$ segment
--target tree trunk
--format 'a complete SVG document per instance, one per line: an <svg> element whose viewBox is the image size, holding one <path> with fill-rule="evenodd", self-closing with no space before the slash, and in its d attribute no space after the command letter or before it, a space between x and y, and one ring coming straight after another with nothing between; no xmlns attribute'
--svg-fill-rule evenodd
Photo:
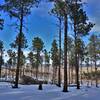
<svg viewBox="0 0 100 100"><path fill-rule="evenodd" d="M51 65L48 65L48 83L50 78L49 77L49 66Z"/></svg>
<svg viewBox="0 0 100 100"><path fill-rule="evenodd" d="M25 75L24 70L25 72L25 68L23 68L23 77Z"/></svg>
<svg viewBox="0 0 100 100"><path fill-rule="evenodd" d="M91 62L91 87L93 83L92 82L92 72L93 74L92 65L92 59Z"/></svg>
<svg viewBox="0 0 100 100"><path fill-rule="evenodd" d="M64 81L63 92L68 92L68 83L67 70L67 37L68 25L68 21L67 14L65 14L64 19Z"/></svg>
<svg viewBox="0 0 100 100"><path fill-rule="evenodd" d="M41 72L40 70L41 79L43 79L42 72L42 63L41 66Z"/></svg>
<svg viewBox="0 0 100 100"><path fill-rule="evenodd" d="M61 18L59 18L59 25L60 23L59 30L59 63L58 76L58 86L61 87Z"/></svg>
<svg viewBox="0 0 100 100"><path fill-rule="evenodd" d="M75 16L74 23L74 27L75 41L75 61L76 75L76 79L77 89L80 89L79 76L79 66L78 59L77 46L77 32L76 31L77 27L76 29L77 21L77 0L75 2L76 5L75 10Z"/></svg>
<svg viewBox="0 0 100 100"><path fill-rule="evenodd" d="M32 76L33 73L33 67L31 65L31 78L33 75Z"/></svg>
<svg viewBox="0 0 100 100"><path fill-rule="evenodd" d="M74 80L73 75L74 77L74 69L72 64L71 67L71 85L74 81L72 80Z"/></svg>
<svg viewBox="0 0 100 100"><path fill-rule="evenodd" d="M0 79L1 77L1 73L2 61L2 56L0 56Z"/></svg>
<svg viewBox="0 0 100 100"><path fill-rule="evenodd" d="M89 67L88 69L89 65L88 63L87 66L87 87L89 87Z"/></svg>
<svg viewBox="0 0 100 100"><path fill-rule="evenodd" d="M52 80L52 84L54 84L54 76L55 78L54 74L55 70L54 72L54 67L53 65L53 69Z"/></svg>
<svg viewBox="0 0 100 100"><path fill-rule="evenodd" d="M82 58L81 60L81 69L80 73L81 77L81 84L83 84L82 75Z"/></svg>
<svg viewBox="0 0 100 100"><path fill-rule="evenodd" d="M1 75L2 65L2 53L3 53L1 49L0 51L1 55L0 56L0 77L1 79Z"/></svg>
<svg viewBox="0 0 100 100"><path fill-rule="evenodd" d="M9 79L8 78L8 72L7 69L8 71L7 67L9 66L6 66L5 71L5 80Z"/></svg>
<svg viewBox="0 0 100 100"><path fill-rule="evenodd" d="M23 8L22 6L21 12L20 25L20 29L19 38L19 42L18 40L19 44L18 47L18 51L17 64L16 73L15 84L14 88L18 88L18 87L19 73L20 64L21 50L21 43L22 35L23 21Z"/></svg>
<svg viewBox="0 0 100 100"><path fill-rule="evenodd" d="M79 62L78 64L79 61L77 51L77 42L76 29L75 29L74 33L75 31L75 62L76 74L76 79L77 89L80 89L79 76Z"/></svg>
<svg viewBox="0 0 100 100"><path fill-rule="evenodd" d="M71 74L70 72L71 70L69 65L69 86L71 82L70 78L71 79L70 73Z"/></svg>
<svg viewBox="0 0 100 100"><path fill-rule="evenodd" d="M97 74L97 70L96 59L95 61L95 83L97 88L98 86L98 79L96 78L98 78Z"/></svg>
<svg viewBox="0 0 100 100"><path fill-rule="evenodd" d="M38 79L38 75L39 69L38 71L39 63L39 51L37 49L37 56L36 67L36 79Z"/></svg>

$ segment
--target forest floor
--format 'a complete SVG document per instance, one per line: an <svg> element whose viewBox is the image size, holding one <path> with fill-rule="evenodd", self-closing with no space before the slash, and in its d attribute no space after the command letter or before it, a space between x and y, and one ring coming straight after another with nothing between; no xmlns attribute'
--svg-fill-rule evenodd
<svg viewBox="0 0 100 100"><path fill-rule="evenodd" d="M38 85L19 85L19 88L17 89L13 89L12 90L11 85L10 83L0 82L0 100L100 100L100 88L96 88L93 86L90 88L85 87L87 86L82 86L80 90L77 90L76 87L69 87L69 92L66 93L62 92L63 88L62 87L60 88L54 85L43 85L43 90L38 90Z"/></svg>

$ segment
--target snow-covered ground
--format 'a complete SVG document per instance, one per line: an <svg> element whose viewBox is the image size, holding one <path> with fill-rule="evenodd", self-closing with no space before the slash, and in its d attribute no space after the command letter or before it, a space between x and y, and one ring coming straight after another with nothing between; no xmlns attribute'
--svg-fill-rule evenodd
<svg viewBox="0 0 100 100"><path fill-rule="evenodd" d="M11 84L9 83L0 82L0 100L100 100L100 88L94 88L96 87L89 88L85 87L85 86L80 89L81 90L76 90L75 86L74 88L72 87L69 88L69 92L65 93L62 92L62 88L60 88L54 85L43 85L43 89L42 91L38 90L38 86L36 85L19 85L19 88L17 89L13 89L11 88Z"/></svg>

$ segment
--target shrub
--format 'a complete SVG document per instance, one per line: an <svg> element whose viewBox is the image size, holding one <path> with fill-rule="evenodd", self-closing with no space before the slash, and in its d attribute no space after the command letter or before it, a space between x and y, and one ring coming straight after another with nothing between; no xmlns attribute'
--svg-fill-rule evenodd
<svg viewBox="0 0 100 100"><path fill-rule="evenodd" d="M41 81L36 79L31 78L33 77L23 75L21 78L21 79L19 83L25 85L37 84L41 84L39 83L43 84L47 84L49 82L45 81Z"/></svg>

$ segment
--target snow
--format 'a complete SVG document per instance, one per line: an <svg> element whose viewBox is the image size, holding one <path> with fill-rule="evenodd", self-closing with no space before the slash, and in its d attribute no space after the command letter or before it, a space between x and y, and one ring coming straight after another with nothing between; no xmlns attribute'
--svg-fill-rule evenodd
<svg viewBox="0 0 100 100"><path fill-rule="evenodd" d="M62 88L56 87L58 86L47 84L49 85L43 85L43 90L38 90L38 85L19 85L19 88L17 89L13 89L12 90L11 85L10 83L0 82L0 100L100 100L100 88L95 88L94 86L90 88L84 87L86 86L81 87L81 89L79 90L76 89L76 87L71 87L69 88L69 92L66 93L62 92Z"/></svg>

